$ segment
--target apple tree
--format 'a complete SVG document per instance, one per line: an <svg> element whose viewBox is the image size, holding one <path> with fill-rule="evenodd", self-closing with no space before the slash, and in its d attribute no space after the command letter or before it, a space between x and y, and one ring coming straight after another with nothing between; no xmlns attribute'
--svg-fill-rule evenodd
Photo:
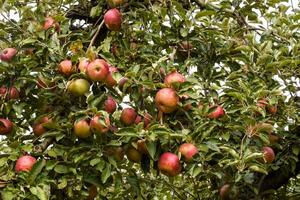
<svg viewBox="0 0 300 200"><path fill-rule="evenodd" d="M300 184L298 174L300 170L300 117L299 87L300 83L300 20L299 7L280 0L261 1L197 0L136 1L132 0L41 0L31 1L1 0L0 43L1 52L0 59L0 186L1 200L22 199L236 199L297 199L300 195Z"/></svg>

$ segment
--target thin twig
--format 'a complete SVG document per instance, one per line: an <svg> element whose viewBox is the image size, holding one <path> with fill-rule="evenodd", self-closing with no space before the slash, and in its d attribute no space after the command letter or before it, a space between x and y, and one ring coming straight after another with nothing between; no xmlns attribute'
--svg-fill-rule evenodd
<svg viewBox="0 0 300 200"><path fill-rule="evenodd" d="M89 43L88 49L90 49L93 45L95 41L97 36L99 33L101 28L104 24L104 20L102 20L102 21L98 27L97 31L96 32L91 40L90 45Z"/></svg>

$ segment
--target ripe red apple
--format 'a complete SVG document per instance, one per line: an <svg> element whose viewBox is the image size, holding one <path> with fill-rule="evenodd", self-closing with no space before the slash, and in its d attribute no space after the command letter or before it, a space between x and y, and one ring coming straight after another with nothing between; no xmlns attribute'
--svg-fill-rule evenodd
<svg viewBox="0 0 300 200"><path fill-rule="evenodd" d="M48 30L49 28L54 27L57 32L61 31L60 30L60 27L58 23L51 17L46 17L45 20L43 27L44 30Z"/></svg>
<svg viewBox="0 0 300 200"><path fill-rule="evenodd" d="M1 86L0 89L0 96L3 97L5 96L7 92L7 88L5 86Z"/></svg>
<svg viewBox="0 0 300 200"><path fill-rule="evenodd" d="M91 119L90 123L90 127L93 132L96 133L103 135L104 135L109 131L110 121L108 117L106 118L105 118L102 116L99 115L95 116L95 117ZM101 122L102 121L104 122Z"/></svg>
<svg viewBox="0 0 300 200"><path fill-rule="evenodd" d="M221 117L225 115L225 112L223 108L221 107L223 106L218 105L217 106L213 106L214 110L207 116L211 119L216 119Z"/></svg>
<svg viewBox="0 0 300 200"><path fill-rule="evenodd" d="M81 58L79 61L78 68L80 72L85 73L86 73L87 68L90 62L89 59L85 58Z"/></svg>
<svg viewBox="0 0 300 200"><path fill-rule="evenodd" d="M33 131L34 135L38 136L36 137L40 136L46 132L46 128L43 126L46 125L52 122L52 119L50 119L46 116L37 121L33 124Z"/></svg>
<svg viewBox="0 0 300 200"><path fill-rule="evenodd" d="M104 61L106 60L101 59L97 59L89 63L88 67L86 72L89 78L93 81L101 81L101 82L105 81L106 78L109 72L109 65Z"/></svg>
<svg viewBox="0 0 300 200"><path fill-rule="evenodd" d="M122 109L124 110L122 111L120 120L126 125L128 126L134 124L135 120L137 116L137 114L135 110L136 109L130 108L124 108L126 109Z"/></svg>
<svg viewBox="0 0 300 200"><path fill-rule="evenodd" d="M26 156L21 156L21 157L17 159L15 167L15 171L18 172L22 172L22 171L26 172L30 171L36 162L36 159L33 157L29 155L24 155Z"/></svg>
<svg viewBox="0 0 300 200"><path fill-rule="evenodd" d="M76 135L81 138L86 138L92 135L92 133L90 129L90 125L89 124L86 120L82 119L83 120L76 121L74 124L74 131L75 135Z"/></svg>
<svg viewBox="0 0 300 200"><path fill-rule="evenodd" d="M114 8L109 10L105 13L104 18L104 20L105 24L109 30L115 31L119 31L121 27L122 20L122 16L118 9Z"/></svg>
<svg viewBox="0 0 300 200"><path fill-rule="evenodd" d="M270 147L263 147L263 158L266 164L267 163L271 163L273 162L275 158L275 154L272 148Z"/></svg>
<svg viewBox="0 0 300 200"><path fill-rule="evenodd" d="M165 83L166 87L170 87L170 88L174 87L174 84L179 83L184 83L185 81L185 77L181 74L176 71L174 72L173 72L167 75L164 80L164 85Z"/></svg>
<svg viewBox="0 0 300 200"><path fill-rule="evenodd" d="M127 148L126 153L127 158L132 162L137 163L139 163L141 161L142 155L141 153L132 146L131 146Z"/></svg>
<svg viewBox="0 0 300 200"><path fill-rule="evenodd" d="M229 199L230 191L230 187L232 187L228 184L226 184L222 186L219 191L219 196L220 194L221 199Z"/></svg>
<svg viewBox="0 0 300 200"><path fill-rule="evenodd" d="M139 115L137 115L137 116L134 123L137 124L138 124L142 121L142 117Z"/></svg>
<svg viewBox="0 0 300 200"><path fill-rule="evenodd" d="M117 83L117 82L113 77L113 73L118 72L118 69L115 67L109 67L109 72L106 78L105 82L108 87L114 87Z"/></svg>
<svg viewBox="0 0 300 200"><path fill-rule="evenodd" d="M186 143L182 144L179 148L179 152L182 154L180 155L183 155L186 161L190 161L194 158L192 157L198 153L198 150L196 146L190 143Z"/></svg>
<svg viewBox="0 0 300 200"><path fill-rule="evenodd" d="M110 96L109 95L107 99L104 103L104 110L109 113L112 114L115 112L117 105L114 99Z"/></svg>
<svg viewBox="0 0 300 200"><path fill-rule="evenodd" d="M81 96L88 92L90 87L90 85L88 81L84 79L78 79L70 81L67 85L67 90L72 94L76 96Z"/></svg>
<svg viewBox="0 0 300 200"><path fill-rule="evenodd" d="M107 2L109 6L109 7L114 8L122 5L123 4L123 0L107 0Z"/></svg>
<svg viewBox="0 0 300 200"><path fill-rule="evenodd" d="M61 73L67 76L69 76L74 72L73 70L73 66L71 60L64 60L59 64L58 68Z"/></svg>
<svg viewBox="0 0 300 200"><path fill-rule="evenodd" d="M174 154L169 152L164 152L160 157L158 163L158 167L161 172L166 175L172 177L177 175L181 172L181 168L180 161L178 156Z"/></svg>
<svg viewBox="0 0 300 200"><path fill-rule="evenodd" d="M9 120L8 119L0 118L0 135L7 135L11 133L13 129L13 123Z"/></svg>
<svg viewBox="0 0 300 200"><path fill-rule="evenodd" d="M16 89L18 88L12 87L9 89L9 99L18 99L20 95L19 96L19 91Z"/></svg>
<svg viewBox="0 0 300 200"><path fill-rule="evenodd" d="M17 50L14 48L5 48L0 54L0 60L3 61L7 62L11 61L16 54L17 54Z"/></svg>
<svg viewBox="0 0 300 200"><path fill-rule="evenodd" d="M164 113L171 113L177 109L177 105L179 102L179 98L174 89L170 88L163 88L158 91L155 98L155 102L158 109Z"/></svg>

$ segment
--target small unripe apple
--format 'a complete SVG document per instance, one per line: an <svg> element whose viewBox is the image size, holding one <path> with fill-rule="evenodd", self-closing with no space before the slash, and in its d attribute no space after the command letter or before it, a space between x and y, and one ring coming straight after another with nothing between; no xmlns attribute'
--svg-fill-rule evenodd
<svg viewBox="0 0 300 200"><path fill-rule="evenodd" d="M78 67L79 71L83 73L86 73L87 68L90 62L89 59L85 58L81 58L79 62Z"/></svg>
<svg viewBox="0 0 300 200"><path fill-rule="evenodd" d="M76 135L80 138L86 138L92 135L92 132L91 132L89 123L86 120L82 119L84 120L80 120L74 123L74 131L75 135Z"/></svg>
<svg viewBox="0 0 300 200"><path fill-rule="evenodd" d="M170 177L176 176L177 175L181 172L181 168L180 161L178 156L174 154L169 152L164 152L160 157L158 163L158 167L161 172L166 175Z"/></svg>
<svg viewBox="0 0 300 200"><path fill-rule="evenodd" d="M275 158L275 154L272 148L270 147L263 147L263 158L266 164L267 163L271 163L273 162Z"/></svg>
<svg viewBox="0 0 300 200"><path fill-rule="evenodd" d="M36 159L33 157L29 155L24 155L26 156L22 156L16 161L15 170L17 172L22 172L22 171L26 172L30 171L36 162Z"/></svg>
<svg viewBox="0 0 300 200"><path fill-rule="evenodd" d="M105 118L99 115L95 116L95 117L91 119L90 123L90 127L93 132L98 134L105 135L109 130L110 122L109 118ZM103 122L99 121L102 120Z"/></svg>
<svg viewBox="0 0 300 200"><path fill-rule="evenodd" d="M173 85L183 83L185 82L185 77L181 74L176 71L174 72L173 72L167 75L164 80L164 85L165 83L166 87L171 87L169 88L176 87Z"/></svg>
<svg viewBox="0 0 300 200"><path fill-rule="evenodd" d="M207 116L211 119L216 119L221 117L225 115L225 112L222 106L218 105L216 106L214 106L214 110Z"/></svg>
<svg viewBox="0 0 300 200"><path fill-rule="evenodd" d="M88 81L84 79L75 79L77 80L73 80L66 85L68 85L67 88L70 93L76 96L82 96L89 91L90 85Z"/></svg>
<svg viewBox="0 0 300 200"><path fill-rule="evenodd" d="M183 155L186 161L191 161L193 159L194 155L196 155L198 152L198 150L196 146L190 143L186 143L182 144L179 148L179 152L182 154L180 155Z"/></svg>
<svg viewBox="0 0 300 200"><path fill-rule="evenodd" d="M127 108L123 109L123 110L121 114L121 119L120 117L121 122L122 122L126 125L128 126L134 124L135 120L137 116L137 114L135 110L136 109L130 108Z"/></svg>
<svg viewBox="0 0 300 200"><path fill-rule="evenodd" d="M48 125L47 124L52 122L52 119L50 119L46 116L42 118L41 119L34 123L33 127L33 131L34 135L39 136L40 136L46 132L46 127L45 129L44 125Z"/></svg>
<svg viewBox="0 0 300 200"><path fill-rule="evenodd" d="M109 66L106 62L105 60L101 59L97 59L93 61L89 63L89 64L86 71L87 76L93 81L101 81L101 82L105 81L106 78L109 72Z"/></svg>
<svg viewBox="0 0 300 200"><path fill-rule="evenodd" d="M107 2L109 6L109 7L114 8L122 5L123 4L123 0L107 0Z"/></svg>
<svg viewBox="0 0 300 200"><path fill-rule="evenodd" d="M13 129L13 123L9 120L8 119L0 118L0 135L7 135L11 133Z"/></svg>
<svg viewBox="0 0 300 200"><path fill-rule="evenodd" d="M3 50L0 54L0 60L3 61L7 62L11 61L16 54L17 54L17 50L14 48L7 48Z"/></svg>
<svg viewBox="0 0 300 200"><path fill-rule="evenodd" d="M134 147L131 146L127 148L126 153L127 158L132 162L137 163L139 163L141 161L142 155L139 151L134 148Z"/></svg>
<svg viewBox="0 0 300 200"><path fill-rule="evenodd" d="M49 28L54 27L57 32L61 31L60 30L60 27L58 23L51 17L46 17L45 20L43 27L44 30L48 30Z"/></svg>
<svg viewBox="0 0 300 200"><path fill-rule="evenodd" d="M119 31L121 27L122 21L122 16L118 9L114 8L107 11L104 16L104 20L106 27L110 30L115 31Z"/></svg>
<svg viewBox="0 0 300 200"><path fill-rule="evenodd" d="M115 112L117 105L115 100L114 100L110 95L104 103L104 110L108 113L113 114Z"/></svg>
<svg viewBox="0 0 300 200"><path fill-rule="evenodd" d="M63 74L67 76L69 76L74 72L73 70L73 66L71 60L65 60L61 62L60 63L58 67L59 71Z"/></svg>
<svg viewBox="0 0 300 200"><path fill-rule="evenodd" d="M223 199L229 199L230 191L230 187L232 187L228 184L226 184L222 186L219 190L219 194L222 200Z"/></svg>
<svg viewBox="0 0 300 200"><path fill-rule="evenodd" d="M117 83L117 81L113 78L113 74L119 71L118 70L116 67L109 67L109 72L106 78L105 82L108 87L114 87Z"/></svg>
<svg viewBox="0 0 300 200"><path fill-rule="evenodd" d="M179 102L179 98L175 90L171 88L163 88L158 91L155 97L155 102L158 109L164 113L171 113L177 109L177 105Z"/></svg>

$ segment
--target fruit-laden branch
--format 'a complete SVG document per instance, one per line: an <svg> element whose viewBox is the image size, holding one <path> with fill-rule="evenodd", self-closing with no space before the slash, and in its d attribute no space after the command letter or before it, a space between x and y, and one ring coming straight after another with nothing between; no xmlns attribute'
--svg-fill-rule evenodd
<svg viewBox="0 0 300 200"><path fill-rule="evenodd" d="M298 174L300 173L300 153L298 156L298 161L296 164L296 168L294 172L291 170L291 166L289 165L284 165L277 170L271 172L266 176L265 177L261 183L260 190L262 194L265 191L273 189L275 190L288 183L289 179L294 177ZM300 135L300 126L298 126L293 132L293 134L298 135Z"/></svg>

